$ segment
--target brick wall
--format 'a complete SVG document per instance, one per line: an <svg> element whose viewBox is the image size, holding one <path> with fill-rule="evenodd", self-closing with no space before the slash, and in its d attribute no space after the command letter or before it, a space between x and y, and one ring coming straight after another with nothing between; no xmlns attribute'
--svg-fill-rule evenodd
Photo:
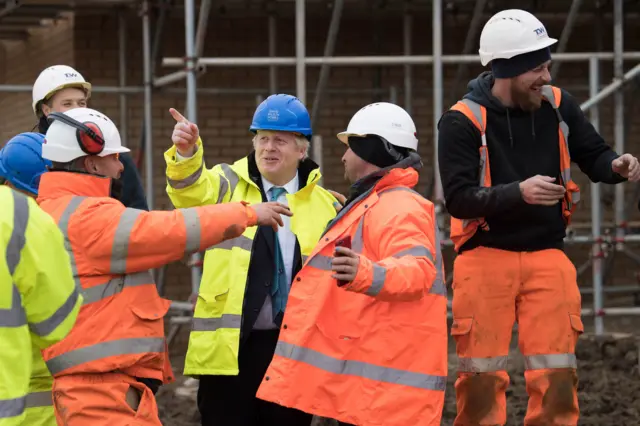
<svg viewBox="0 0 640 426"><path fill-rule="evenodd" d="M64 21L23 43L6 44L0 52L0 83L32 84L41 68L54 63L67 63L74 66L95 85L118 85L118 51L117 20L115 14L93 15L89 18ZM315 133L323 136L325 186L346 192L340 160L344 148L335 138L335 134L345 128L351 115L364 105L375 100L388 100L390 87L397 88L398 104L403 104L403 66L387 67L336 67L332 69L320 121ZM198 98L198 121L205 144L206 161L210 165L219 162L232 162L250 150L250 136L247 130L256 102L256 94L222 95L200 94ZM268 56L267 18L226 18L214 14L211 19L205 45L205 56ZM344 18L341 25L335 55L374 55L403 54L401 18L384 16L376 25L369 19ZM185 95L158 90L153 95L154 190L155 208L171 209L165 190L163 151L169 147L173 122L168 112L169 106L184 110ZM431 66L413 66L413 114L420 136L420 153L426 161L419 188L424 192L431 181L433 148L432 137L432 98ZM263 97L268 95L268 70L259 68L211 68L197 80L199 87L261 89ZM29 109L29 94L2 94L0 98L0 137L3 141L17 132L30 129L34 121ZM142 85L142 45L140 19L132 13L128 20L127 53L127 85ZM563 64L557 84L567 88L581 101L588 98L588 67L586 63ZM139 152L143 110L143 95L129 95L127 112L129 131L123 138L136 156ZM308 17L307 26L307 55L322 56L329 15ZM189 273L183 263L177 262L167 269L167 297L184 299L190 290ZM444 24L444 54L461 52L468 25L467 21L447 18ZM181 16L166 23L163 50L164 56L180 56L184 54L183 22ZM431 18L427 15L414 17L413 45L415 54L431 54ZM586 21L574 27L567 51L596 51L593 23ZM277 55L290 56L295 55L294 22L291 18L279 18L278 23ZM96 94L92 97L91 106L104 112L115 121L119 122L118 94ZM457 65L446 65L444 71L445 108L465 88L467 79L456 88L452 87ZM613 103L608 101L601 104L601 130L604 137L613 144ZM281 66L278 70L278 90L295 94L295 68ZM640 50L640 27L629 20L625 26L625 50ZM585 224L590 220L589 208L590 196L586 180L576 167L577 180L583 186L584 202L578 214L578 222ZM307 67L307 105L311 108L319 67ZM630 150L638 153L637 137L640 133L637 120L628 120ZM602 45L605 50L612 50L612 26L609 18L605 21ZM615 272L629 281L634 269L621 257ZM603 85L611 81L612 62L603 62L601 80ZM548 33L559 37L564 21L556 20L547 24ZM633 117L639 107L631 101L635 94L626 96L628 117ZM571 250L577 265L584 261L587 248ZM474 76L482 70L478 65L468 67L467 76ZM157 68L158 76L171 72L176 68ZM184 81L171 86L183 89ZM635 207L632 219L639 219ZM608 209L606 218L610 219L612 210ZM634 188L627 184L630 195ZM584 283L590 283L586 273ZM625 70L633 64L628 61Z"/></svg>
<svg viewBox="0 0 640 426"><path fill-rule="evenodd" d="M73 26L74 18L71 14L67 19L58 21L46 28L34 30L31 37L26 41L5 42L0 44L0 84L32 85L40 72L45 68L52 65L63 64L74 65L74 39ZM36 119L31 108L31 93L10 93L0 92L0 143L4 143L8 139L20 132L31 131L36 123Z"/></svg>

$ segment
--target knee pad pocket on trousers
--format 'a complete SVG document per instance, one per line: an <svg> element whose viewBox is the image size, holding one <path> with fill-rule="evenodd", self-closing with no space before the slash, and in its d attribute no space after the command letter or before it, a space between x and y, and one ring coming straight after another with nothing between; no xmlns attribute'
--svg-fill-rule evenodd
<svg viewBox="0 0 640 426"><path fill-rule="evenodd" d="M467 343L470 336L473 323L473 316L468 318L454 318L453 323L451 329L451 336L455 339L458 346L458 353L462 353L466 352L467 348Z"/></svg>

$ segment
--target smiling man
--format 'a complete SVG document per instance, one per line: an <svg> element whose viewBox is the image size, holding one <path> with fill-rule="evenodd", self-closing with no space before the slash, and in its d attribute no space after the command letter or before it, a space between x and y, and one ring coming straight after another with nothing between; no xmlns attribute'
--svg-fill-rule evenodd
<svg viewBox="0 0 640 426"><path fill-rule="evenodd" d="M454 425L506 424L505 392L509 383L506 367L514 320L518 323L519 347L525 357L527 389L530 397L525 424L576 425L578 420L577 383L575 344L582 330L580 293L576 281L576 269L563 251L565 229L579 200L579 188L571 179L570 160L574 161L592 181L612 184L640 180L640 169L637 158L630 154L619 155L609 147L586 118L575 99L566 91L549 85L550 46L556 43L536 17L523 10L506 10L496 14L486 23L480 38L480 57L483 65L490 64L491 69L469 83L469 92L441 118L439 125L439 156L441 177L447 208L451 216L451 238L458 253L453 270L453 335L456 340L459 362L456 389L458 413Z"/></svg>
<svg viewBox="0 0 640 426"><path fill-rule="evenodd" d="M256 393L275 350L292 280L319 240L328 222L335 217L337 199L317 184L321 176L318 166L307 157L312 133L309 115L305 106L293 95L278 94L270 96L257 107L249 130L253 133L253 152L232 164L219 164L210 169L205 168L204 149L197 125L188 121L174 109L169 110L176 121L172 139L174 145L165 153L168 194L176 208L233 202L259 203L263 200L276 200L289 206L293 217L283 217L284 225L275 232L269 227L247 230L239 237L208 249L205 255L203 273L196 305L183 374L200 377L197 402L203 425L248 426L278 425L310 426L312 415L255 398Z"/></svg>

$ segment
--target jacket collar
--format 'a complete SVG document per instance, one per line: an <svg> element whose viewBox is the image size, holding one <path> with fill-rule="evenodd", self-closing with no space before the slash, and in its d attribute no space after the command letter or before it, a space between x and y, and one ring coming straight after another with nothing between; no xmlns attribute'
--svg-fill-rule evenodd
<svg viewBox="0 0 640 426"><path fill-rule="evenodd" d="M366 183L368 185L362 185L360 189L357 193L352 193L342 209L338 213L328 224L322 235L324 235L344 217L348 215L351 211L356 210L361 201L370 196L375 197L370 204L377 200L377 193L387 188L402 186L403 187L413 188L417 185L419 178L418 170L422 167L422 162L420 156L415 152L410 154L407 158L387 168L382 169L374 173L364 177L357 182Z"/></svg>
<svg viewBox="0 0 640 426"><path fill-rule="evenodd" d="M59 171L50 171L41 175L38 194L38 201L70 195L78 196L99 197L109 197L110 195L112 178L93 175L86 173Z"/></svg>

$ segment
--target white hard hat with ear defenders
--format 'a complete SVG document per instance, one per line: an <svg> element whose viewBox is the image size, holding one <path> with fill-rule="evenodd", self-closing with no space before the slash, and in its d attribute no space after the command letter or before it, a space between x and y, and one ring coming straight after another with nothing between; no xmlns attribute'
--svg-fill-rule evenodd
<svg viewBox="0 0 640 426"><path fill-rule="evenodd" d="M95 110L88 108L75 108L62 113L52 113L47 117L50 125L47 131L42 149L42 157L52 161L66 163L87 155L95 155L103 157L114 154L130 152L128 148L122 146L120 134L114 123L105 115Z"/></svg>

